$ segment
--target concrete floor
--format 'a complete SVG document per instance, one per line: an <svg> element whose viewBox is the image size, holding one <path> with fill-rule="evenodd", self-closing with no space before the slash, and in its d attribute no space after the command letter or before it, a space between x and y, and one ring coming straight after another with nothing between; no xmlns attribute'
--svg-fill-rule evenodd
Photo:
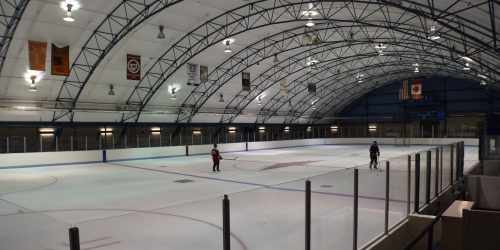
<svg viewBox="0 0 500 250"><path fill-rule="evenodd" d="M231 204L231 249L304 249L304 182L307 177L312 181L312 249L352 249L353 167L359 166L359 247L384 232L385 172L369 170L367 166L369 145L321 145L245 152L227 153L222 152L221 172L212 172L210 155L142 160L107 163L15 169L0 169L0 250L51 250L68 249L68 227L77 226L80 230L81 249L137 250L156 249L222 249L222 196L228 193ZM391 157L389 221L391 226L406 217L407 204L412 204L407 201L407 154L427 149L432 146L395 147L391 145L381 145L381 162ZM470 168L477 161L477 147L465 147L465 167ZM438 190L449 184L449 152L444 151L443 180L438 186ZM421 183L425 183L425 167L422 167ZM420 199L422 204L424 188L422 184ZM425 165L425 157L420 160ZM431 190L435 189L433 180Z"/></svg>

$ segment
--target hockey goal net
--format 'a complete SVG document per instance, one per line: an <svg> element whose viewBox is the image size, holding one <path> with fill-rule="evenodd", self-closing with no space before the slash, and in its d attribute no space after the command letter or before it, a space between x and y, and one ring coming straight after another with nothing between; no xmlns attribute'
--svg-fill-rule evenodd
<svg viewBox="0 0 500 250"><path fill-rule="evenodd" d="M403 146L409 147L411 142L410 139L411 138L401 137L396 137L395 140L395 147L405 147Z"/></svg>

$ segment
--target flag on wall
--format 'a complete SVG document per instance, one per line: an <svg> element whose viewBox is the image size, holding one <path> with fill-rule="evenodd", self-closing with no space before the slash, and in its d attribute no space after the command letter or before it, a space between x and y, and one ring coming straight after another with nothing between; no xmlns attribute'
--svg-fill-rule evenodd
<svg viewBox="0 0 500 250"><path fill-rule="evenodd" d="M60 48L52 43L51 67L51 74L53 75L68 76L69 74L69 46L67 46Z"/></svg>
<svg viewBox="0 0 500 250"><path fill-rule="evenodd" d="M283 97L284 96L287 94L286 82L286 78L282 79L280 81L280 93Z"/></svg>
<svg viewBox="0 0 500 250"><path fill-rule="evenodd" d="M188 63L187 66L187 84L190 85L194 86L198 86L200 82L200 69L198 64L194 64Z"/></svg>
<svg viewBox="0 0 500 250"><path fill-rule="evenodd" d="M201 82L205 82L208 81L208 66L206 66L200 65L200 80Z"/></svg>
<svg viewBox="0 0 500 250"><path fill-rule="evenodd" d="M32 70L41 71L45 71L46 54L47 46L47 42L33 41L28 41L29 53L29 69Z"/></svg>
<svg viewBox="0 0 500 250"><path fill-rule="evenodd" d="M127 79L130 80L140 80L141 78L141 56L129 54L127 54Z"/></svg>
<svg viewBox="0 0 500 250"><path fill-rule="evenodd" d="M404 80L403 83L402 87L399 90L399 100L408 100L410 98L409 95L408 80Z"/></svg>
<svg viewBox="0 0 500 250"><path fill-rule="evenodd" d="M307 88L309 93L316 93L316 84L314 83L308 83Z"/></svg>
<svg viewBox="0 0 500 250"><path fill-rule="evenodd" d="M242 72L242 90L245 91L250 91L250 73L246 72Z"/></svg>
<svg viewBox="0 0 500 250"><path fill-rule="evenodd" d="M411 80L411 99L416 100L423 98L422 93L422 82L419 78L418 80Z"/></svg>

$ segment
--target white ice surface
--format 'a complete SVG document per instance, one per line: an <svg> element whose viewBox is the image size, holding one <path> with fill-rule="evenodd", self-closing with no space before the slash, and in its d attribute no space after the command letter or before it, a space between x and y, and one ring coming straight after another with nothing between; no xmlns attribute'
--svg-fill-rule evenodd
<svg viewBox="0 0 500 250"><path fill-rule="evenodd" d="M245 152L227 153L221 152L224 158L237 160L221 160L221 172L212 172L210 155L202 156L180 157L107 163L0 170L0 250L51 250L68 249L68 228L75 225L79 228L82 249L107 249L111 250L146 249L222 249L222 196L227 193L231 201L231 249L304 249L304 179L310 178L312 185L312 243L314 249L352 249L353 167L366 164L368 160L368 145L321 145ZM369 171L366 165L360 168L359 247L383 232L384 220L385 172ZM406 157L400 157L399 161L391 160L390 221L391 226L406 216ZM431 146L418 146L399 148L382 144L380 161L425 149ZM477 161L477 147L466 147L465 164L467 169ZM421 184L425 183L425 168L421 167ZM449 181L449 172L443 171L443 182ZM175 180L188 180L192 182L179 183Z"/></svg>

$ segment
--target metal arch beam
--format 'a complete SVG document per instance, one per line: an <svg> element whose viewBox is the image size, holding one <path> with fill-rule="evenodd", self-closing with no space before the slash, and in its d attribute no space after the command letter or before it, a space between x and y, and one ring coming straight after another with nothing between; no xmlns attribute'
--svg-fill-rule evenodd
<svg viewBox="0 0 500 250"><path fill-rule="evenodd" d="M419 44L414 42L409 42L406 47L405 55L400 56L399 52L392 56L383 56L385 57L374 56L375 52L372 52L371 42L361 42L348 45L345 44L337 45L326 44L318 49L322 50L312 53L316 48L302 52L287 59L281 62L286 65L278 65L268 70L253 80L251 85L255 86L247 96L237 94L226 108L227 111L221 119L220 123L231 123L256 97L276 83L294 73L298 73L309 67L302 62L302 55L309 55L320 61L316 66L322 69L339 67L339 65L343 65L344 69L343 74L351 70L355 70L359 64L363 65L371 63L365 63L361 60L372 60L381 62L385 59L394 57L401 58L408 57L409 52L415 55L414 59L420 56L419 62L424 63L423 57L428 56L427 52L411 51L412 45ZM305 86L304 83L310 80L311 77L316 78L316 75L320 75L316 80L321 81L326 78L340 74L334 70L322 70L318 73L312 74L306 73L301 75L291 82L292 88L289 92L293 93L300 86ZM279 95L279 91L262 107L261 112L268 115L263 119L260 115L255 122L260 123L259 118L264 121L268 119L270 115L274 114L278 110L267 109L268 106L274 107L276 103L286 103L288 101L281 101L286 97L282 96L275 98ZM357 54L346 56L347 53L352 52L354 46L356 51L365 52L362 54ZM353 64L349 69L345 69L347 64ZM379 65L373 64L365 68L375 67ZM289 100L294 98L290 96ZM407 65L410 67L411 63ZM405 46L399 46L404 48Z"/></svg>
<svg viewBox="0 0 500 250"><path fill-rule="evenodd" d="M332 3L336 1L300 1L300 3L294 3L276 0L272 1L257 1L229 11L211 20L192 31L175 44L158 59L135 88L133 92L127 100L125 109L131 112L123 117L121 122L132 120L138 121L141 112L155 94L171 75L193 57L208 47L230 36L236 35L248 30L273 24L295 21L305 20L305 16L295 11L308 3L323 7L319 12L322 20L335 20L334 16L340 11L332 6L326 6L327 11L325 11L325 3ZM453 31L464 36L466 40L476 45L489 49L489 45L472 36L465 34L460 30L451 25L455 23L455 17L453 18L443 18L438 21ZM367 13L367 7L372 5L379 6L380 1L349 1L353 3L365 5L360 7L361 11L360 15L351 12L353 20L362 20L373 13ZM396 5L390 5L413 14L429 18L429 14L415 8L414 9ZM464 20L466 24L469 22L459 17L457 19ZM387 0L382 2L391 4ZM347 3L343 8L349 7ZM274 1L274 5L269 4ZM420 4L414 4L416 7ZM264 5L264 2L269 5Z"/></svg>
<svg viewBox="0 0 500 250"><path fill-rule="evenodd" d="M72 123L74 115L73 111L77 101L87 83L95 70L106 56L114 47L121 40L141 23L169 7L184 0L122 0L119 5L113 9L92 33L92 34L82 47L70 69L70 75L65 78L59 91L57 99L56 108L63 108L58 112L54 112L53 121L59 121L65 118Z"/></svg>
<svg viewBox="0 0 500 250"><path fill-rule="evenodd" d="M344 26L337 25L330 23L315 25L319 27L311 31L303 26L285 31L259 41L247 47L235 54L215 68L208 76L209 81L201 83L184 102L181 106L187 108L187 112L178 114L177 122L185 121L189 123L196 113L205 103L208 99L230 80L252 66L259 63L273 55L303 47L313 46L305 43L298 36L308 34L313 34L319 37L323 45L327 41L331 44L330 38L338 34L340 38L337 43L343 43L348 35L342 33L341 29L347 27L352 29L358 26L347 24ZM360 22L359 27L366 28L367 26L371 28L378 28L373 37L362 37L363 41L368 42L389 42L389 44L395 43L396 38L381 39L377 39L377 36L383 36L384 32L377 33L379 29L386 27L381 25ZM404 36L399 40L405 40L404 35L414 35L414 32L393 26L393 28ZM286 69L288 67L281 67ZM238 97L242 92L241 90Z"/></svg>
<svg viewBox="0 0 500 250"><path fill-rule="evenodd" d="M0 38L0 73L1 73L11 41L16 30L18 24L30 0L2 0L0 3L0 34L2 34Z"/></svg>
<svg viewBox="0 0 500 250"><path fill-rule="evenodd" d="M190 122L192 118L208 99L220 89L223 85L249 67L273 55L289 50L296 49L292 46L300 47L305 45L296 37L305 33L293 32L296 30L305 30L301 27L276 34L255 43L243 49L215 68L209 76L210 79L213 75L216 80L210 80L201 84L201 91L197 87L188 98L184 102L182 106L186 108L185 112L181 112L178 116L177 122L182 121ZM327 27L321 27L314 30L315 34L320 35L322 41L328 40L324 38L333 37L341 26L337 26L326 23ZM230 105L236 99L244 100L248 98L241 96L241 90L226 108L226 114L233 115L238 115L241 111L239 107L240 103L236 105ZM393 24L388 23L388 26L392 26L393 30L407 35L411 34L403 29L399 29ZM363 27L386 27L384 26L379 26L366 23L362 23ZM293 71L292 67L284 66L277 70L285 69L285 71ZM376 38L362 38L375 43ZM321 34L321 31L330 30L331 33ZM386 45L386 41L378 40L377 43L382 42ZM405 37L400 37L400 41L406 40ZM388 38L390 44L395 42ZM341 37L345 37L342 33L338 33ZM224 116L220 122L225 122ZM425 37L421 40L428 42ZM376 35L383 36L383 32ZM261 47L266 43L268 47ZM456 37L456 42L460 39ZM447 40L452 37L446 37ZM274 39L282 39L277 41ZM394 34L392 34L395 41ZM260 84L256 86L259 88Z"/></svg>
<svg viewBox="0 0 500 250"><path fill-rule="evenodd" d="M277 77L272 73L283 73L281 69L286 69L291 68L293 72L296 66L285 65L281 66L281 64L278 69L271 69L263 73L256 79L265 78L261 83L257 85L251 93L246 96L241 96L242 90L235 99L238 99L238 104L234 105L230 105L233 101L226 107L225 116L221 119L221 122L232 122L236 116L240 114L243 109L253 100L253 96L256 96L266 89L272 84L284 78L279 76ZM281 98L275 99L278 94L277 94L272 98L269 99L275 103L270 106L273 106L277 103L287 103L281 101ZM268 114L273 114L278 110L265 110L269 102L262 109L263 113ZM295 62L300 61L300 56L295 55L291 60ZM438 51L438 55L442 58L447 57L441 53L443 52ZM257 119L257 123L262 122L268 119L269 117L264 118L263 121L259 121L260 116ZM423 55L424 54L435 53L434 51L424 51ZM271 79L271 82L266 85L266 81ZM251 94L257 89L257 94ZM423 59L419 59L420 62L424 61ZM370 40L370 38L363 38L367 40ZM417 40L417 43L414 45L419 45ZM254 83L258 80L254 80L253 83ZM298 83L293 85L298 86ZM435 59L440 60L439 57ZM261 86L261 84L265 85L266 86ZM398 53L402 53L399 50ZM253 87L256 84L252 84ZM248 95L252 97L248 98ZM338 57L340 55L335 55ZM298 58L297 60L293 58ZM228 118L224 117L229 116ZM303 53L307 53L307 51ZM290 60L288 59L284 61Z"/></svg>

